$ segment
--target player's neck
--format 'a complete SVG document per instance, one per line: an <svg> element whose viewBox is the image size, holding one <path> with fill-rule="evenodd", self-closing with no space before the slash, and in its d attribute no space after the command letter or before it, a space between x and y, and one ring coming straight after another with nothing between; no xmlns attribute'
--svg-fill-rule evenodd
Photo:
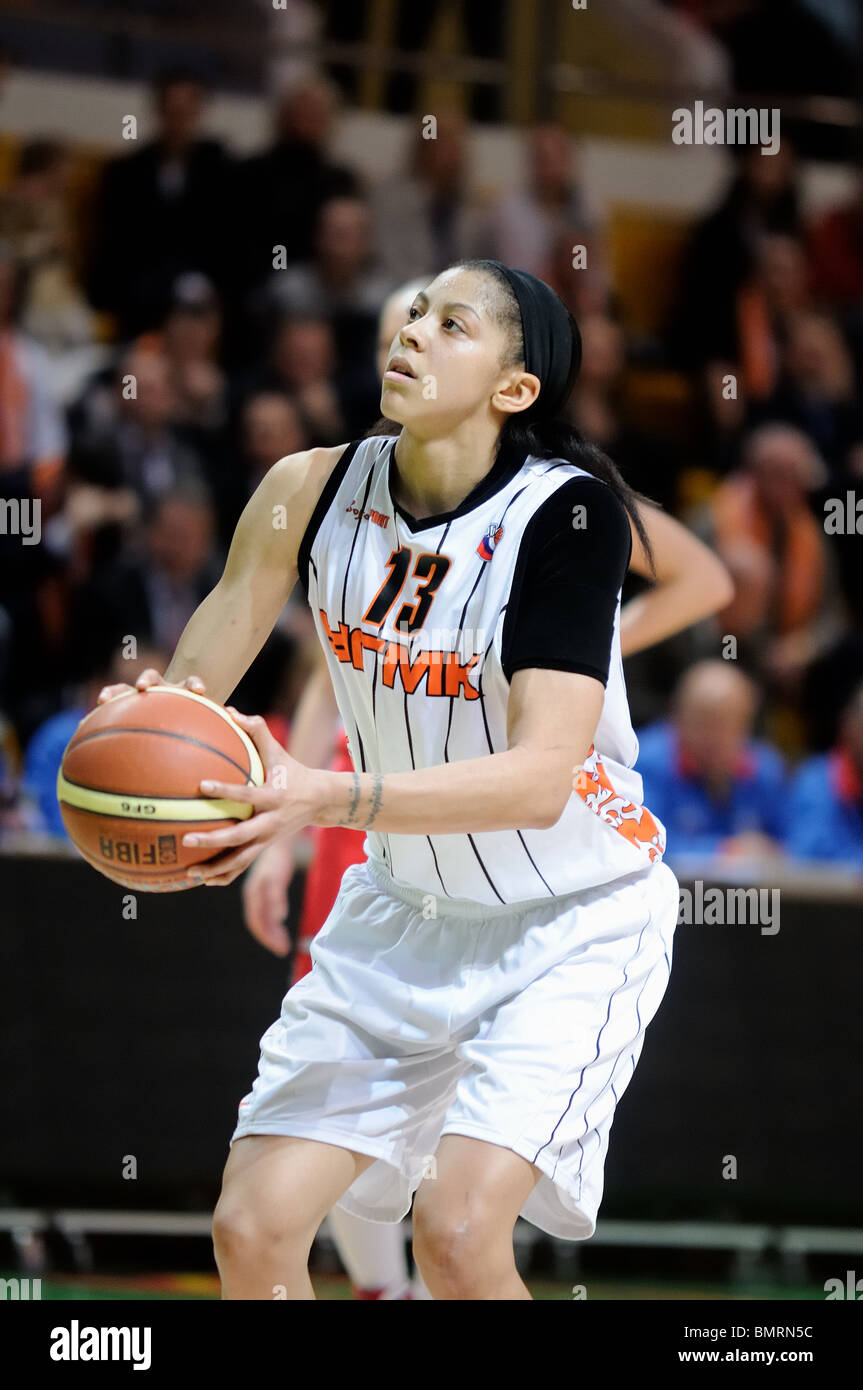
<svg viewBox="0 0 863 1390"><path fill-rule="evenodd" d="M441 439L419 440L404 428L396 444L391 481L395 501L414 517L432 516L456 509L493 466L498 449L497 428L472 424Z"/></svg>

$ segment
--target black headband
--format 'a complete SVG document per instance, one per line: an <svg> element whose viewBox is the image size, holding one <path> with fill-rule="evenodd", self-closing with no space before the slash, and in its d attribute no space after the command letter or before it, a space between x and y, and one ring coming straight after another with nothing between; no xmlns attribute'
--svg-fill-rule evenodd
<svg viewBox="0 0 863 1390"><path fill-rule="evenodd" d="M569 313L557 294L543 281L529 272L512 268L493 259L489 264L494 266L503 274L513 290L519 306L522 324L525 368L541 380L541 390L536 402L523 414L523 418L552 418L562 410L568 399L581 364L581 339L577 327L573 332Z"/></svg>

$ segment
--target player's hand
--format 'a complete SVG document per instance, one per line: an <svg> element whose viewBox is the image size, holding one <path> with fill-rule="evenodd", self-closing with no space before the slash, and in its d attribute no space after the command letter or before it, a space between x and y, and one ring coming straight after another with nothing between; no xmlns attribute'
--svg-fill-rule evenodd
<svg viewBox="0 0 863 1390"><path fill-rule="evenodd" d="M288 913L288 888L294 872L294 854L292 838L286 837L274 842L261 852L244 878L242 886L242 896L245 924L252 936L263 946L279 956L286 956L290 948L289 936L285 925Z"/></svg>
<svg viewBox="0 0 863 1390"><path fill-rule="evenodd" d="M252 805L252 816L222 829L206 832L191 832L183 837L183 846L225 851L213 859L190 867L187 874L191 883L200 882L207 886L225 886L239 876L265 848L286 835L293 835L312 823L320 803L321 770L310 768L292 758L271 734L263 718L244 716L228 705L228 712L253 740L261 756L266 774L266 782L262 787L202 780L199 792L207 798L226 799Z"/></svg>
<svg viewBox="0 0 863 1390"><path fill-rule="evenodd" d="M206 692L204 683L201 678L195 675L189 676L178 682L167 682L161 674L153 668L149 668L141 672L137 678L134 686L123 683L114 684L105 686L100 692L97 701L99 705L118 695L128 693L134 690L143 691L155 685L172 685L187 689L203 696Z"/></svg>

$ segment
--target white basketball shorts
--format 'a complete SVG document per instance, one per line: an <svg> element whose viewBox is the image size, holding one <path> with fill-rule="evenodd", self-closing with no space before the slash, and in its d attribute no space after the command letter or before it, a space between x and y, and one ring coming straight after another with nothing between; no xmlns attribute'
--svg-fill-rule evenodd
<svg viewBox="0 0 863 1390"><path fill-rule="evenodd" d="M645 1030L659 1006L669 978L679 899L676 877L662 861L599 888L497 908L420 893L397 884L377 863L366 861L347 868L332 910L311 944L312 970L287 992L279 1017L262 1036L258 1077L241 1103L232 1141L254 1134L305 1136L376 1157L336 1205L369 1221L396 1222L408 1213L413 1193L425 1177L434 1177L437 1142L445 1134L467 1135L510 1149L539 1167L543 1174L522 1208L521 1216L545 1232L574 1241L592 1236L602 1195L604 1164L613 1115L641 1054Z"/></svg>

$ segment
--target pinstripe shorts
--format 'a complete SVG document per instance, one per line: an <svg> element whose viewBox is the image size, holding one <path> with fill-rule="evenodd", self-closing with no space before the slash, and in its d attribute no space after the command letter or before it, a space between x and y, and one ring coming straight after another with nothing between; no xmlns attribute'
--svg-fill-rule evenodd
<svg viewBox="0 0 863 1390"><path fill-rule="evenodd" d="M576 1240L592 1236L603 1191L604 1166L613 1114L640 1057L646 1027L656 1013L668 983L679 900L677 878L662 861L600 888L498 908L426 895L395 883L374 861L348 867L333 908L311 945L312 970L287 992L278 1018L262 1036L258 1076L242 1101L231 1142L250 1134L301 1135L370 1155L377 1160L349 1186L337 1206L366 1220L396 1222L409 1212L413 1193L425 1176L434 1178L436 1145L443 1134L467 1135L510 1149L539 1167L543 1174L522 1208L521 1216L551 1235Z"/></svg>

